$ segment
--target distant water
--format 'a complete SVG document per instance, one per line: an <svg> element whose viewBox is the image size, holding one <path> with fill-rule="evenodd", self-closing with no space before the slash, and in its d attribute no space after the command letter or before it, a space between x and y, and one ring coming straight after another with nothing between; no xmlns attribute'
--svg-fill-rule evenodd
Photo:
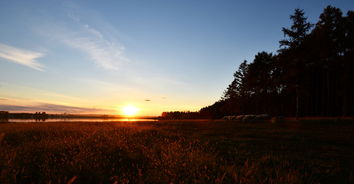
<svg viewBox="0 0 354 184"><path fill-rule="evenodd" d="M145 121L158 121L155 119L144 119L126 118L101 118L103 119L97 118L69 118L65 119L47 119L43 120L29 119L9 119L8 122L25 123L29 123L36 122L40 123L41 122L126 122Z"/></svg>

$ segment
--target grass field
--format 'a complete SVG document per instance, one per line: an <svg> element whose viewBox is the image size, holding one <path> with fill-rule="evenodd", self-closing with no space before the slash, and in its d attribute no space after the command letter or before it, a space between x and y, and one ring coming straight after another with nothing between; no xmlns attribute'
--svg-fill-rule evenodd
<svg viewBox="0 0 354 184"><path fill-rule="evenodd" d="M121 122L112 123L76 122L36 123L6 123L0 124L0 183L354 183L354 123L331 121L327 122L318 120L314 121L286 122L273 124L269 123L244 123L229 121L201 121Z"/></svg>

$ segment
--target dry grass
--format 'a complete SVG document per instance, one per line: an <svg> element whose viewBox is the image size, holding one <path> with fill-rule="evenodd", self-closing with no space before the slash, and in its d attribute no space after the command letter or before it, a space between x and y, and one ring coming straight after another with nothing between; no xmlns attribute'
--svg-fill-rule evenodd
<svg viewBox="0 0 354 184"><path fill-rule="evenodd" d="M281 124L245 124L233 122L215 121L168 121L164 122L94 123L36 123L20 124L12 123L0 124L0 172L0 183L354 183L354 124L349 123L343 124L326 123L324 125L294 122Z"/></svg>

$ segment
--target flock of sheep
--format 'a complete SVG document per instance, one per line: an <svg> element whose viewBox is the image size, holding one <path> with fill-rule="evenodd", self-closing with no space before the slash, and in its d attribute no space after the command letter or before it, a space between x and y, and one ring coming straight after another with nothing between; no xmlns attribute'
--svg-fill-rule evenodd
<svg viewBox="0 0 354 184"><path fill-rule="evenodd" d="M261 121L265 121L273 119L270 115L266 114L259 114L257 115L251 114L247 115L243 115L231 116L224 116L223 119L226 120L232 120L244 122L248 122Z"/></svg>

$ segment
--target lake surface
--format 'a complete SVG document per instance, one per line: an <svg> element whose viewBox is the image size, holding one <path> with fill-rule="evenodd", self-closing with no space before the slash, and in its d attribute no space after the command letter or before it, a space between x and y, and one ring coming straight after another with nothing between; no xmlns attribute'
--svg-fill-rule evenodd
<svg viewBox="0 0 354 184"><path fill-rule="evenodd" d="M41 122L127 122L144 121L158 121L155 119L146 119L128 118L106 118L102 119L98 118L67 118L65 119L47 119L43 120L29 119L9 119L8 122L24 123Z"/></svg>

